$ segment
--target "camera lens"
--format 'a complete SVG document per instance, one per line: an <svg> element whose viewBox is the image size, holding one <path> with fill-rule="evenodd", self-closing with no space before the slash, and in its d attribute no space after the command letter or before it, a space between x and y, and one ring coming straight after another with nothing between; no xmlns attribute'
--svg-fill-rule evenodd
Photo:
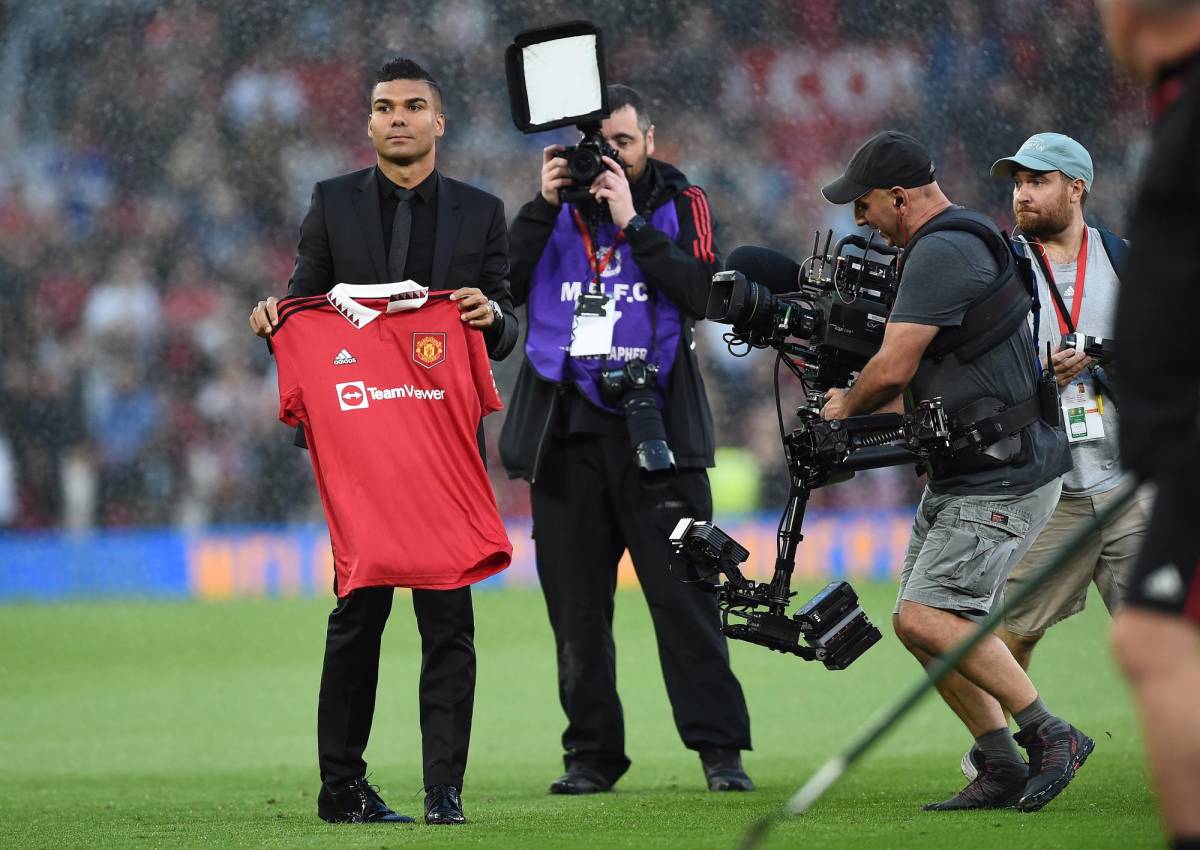
<svg viewBox="0 0 1200 850"><path fill-rule="evenodd" d="M630 390L625 398L624 405L628 432L634 447L638 465L643 477L654 478L659 474L670 472L675 467L673 454L667 443L664 423L655 399L654 390L648 387Z"/></svg>
<svg viewBox="0 0 1200 850"><path fill-rule="evenodd" d="M568 171L575 182L580 185L590 184L603 170L603 164L598 153L581 145L573 151L567 160Z"/></svg>

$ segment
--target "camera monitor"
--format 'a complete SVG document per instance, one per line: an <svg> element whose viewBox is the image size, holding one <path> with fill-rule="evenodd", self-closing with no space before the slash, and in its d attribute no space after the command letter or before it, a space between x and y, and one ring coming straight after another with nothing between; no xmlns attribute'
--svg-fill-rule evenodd
<svg viewBox="0 0 1200 850"><path fill-rule="evenodd" d="M602 32L588 21L576 21L522 32L506 50L506 70L513 121L519 130L528 134L570 125L598 122L608 115Z"/></svg>

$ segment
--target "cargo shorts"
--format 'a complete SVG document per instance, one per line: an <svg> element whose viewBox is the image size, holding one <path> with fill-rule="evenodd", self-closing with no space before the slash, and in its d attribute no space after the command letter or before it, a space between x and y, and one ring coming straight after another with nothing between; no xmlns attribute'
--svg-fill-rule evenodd
<svg viewBox="0 0 1200 850"><path fill-rule="evenodd" d="M953 613L974 621L983 621L1003 591L1006 578L1032 544L1058 503L1062 478L1056 478L1025 495L964 495L932 493L927 487L918 506L901 573L899 590L894 613L899 613L901 602L906 600Z"/></svg>
<svg viewBox="0 0 1200 850"><path fill-rule="evenodd" d="M1129 503L1099 530L1070 553L1070 558L1032 594L1007 613L1003 626L1011 633L1026 636L1039 636L1056 623L1084 610L1090 584L1094 583L1108 612L1113 614L1127 594L1134 564L1143 543L1153 502L1153 494L1143 487ZM1099 513L1108 508L1125 488L1119 487L1091 496L1063 496L1037 540L1009 575L1005 592L1012 594L1019 590L1051 561L1060 556L1065 542Z"/></svg>

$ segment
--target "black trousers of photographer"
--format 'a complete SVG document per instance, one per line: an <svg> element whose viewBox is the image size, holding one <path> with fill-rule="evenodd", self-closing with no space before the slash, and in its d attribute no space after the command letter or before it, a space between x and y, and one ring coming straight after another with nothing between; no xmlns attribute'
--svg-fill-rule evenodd
<svg viewBox="0 0 1200 850"><path fill-rule="evenodd" d="M628 548L652 617L660 662L677 729L686 747L696 750L714 747L741 750L751 748L749 717L742 690L730 667L727 643L721 632L715 595L677 580L669 571L669 534L682 516L711 519L712 503L706 472L702 469L675 471L662 484L646 485L639 476L628 436L577 435L549 440L536 482L531 488L534 537L538 571L556 641L560 700L569 722L563 737L565 766L579 761L615 782L628 768L622 707L616 690L616 662L612 628L618 561Z"/></svg>

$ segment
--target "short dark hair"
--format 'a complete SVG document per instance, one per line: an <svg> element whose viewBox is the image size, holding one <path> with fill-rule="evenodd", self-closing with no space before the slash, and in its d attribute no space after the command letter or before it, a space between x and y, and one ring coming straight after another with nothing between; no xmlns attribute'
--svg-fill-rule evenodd
<svg viewBox="0 0 1200 850"><path fill-rule="evenodd" d="M628 106L635 111L639 128L644 136L653 123L647 110L643 99L639 93L631 87L620 84L611 84L607 88L608 105L611 113Z"/></svg>
<svg viewBox="0 0 1200 850"><path fill-rule="evenodd" d="M373 95L375 85L393 80L416 80L426 82L430 87L434 96L433 106L437 112L443 112L441 88L432 75L416 62L406 57L396 57L384 63L376 72L369 95Z"/></svg>

